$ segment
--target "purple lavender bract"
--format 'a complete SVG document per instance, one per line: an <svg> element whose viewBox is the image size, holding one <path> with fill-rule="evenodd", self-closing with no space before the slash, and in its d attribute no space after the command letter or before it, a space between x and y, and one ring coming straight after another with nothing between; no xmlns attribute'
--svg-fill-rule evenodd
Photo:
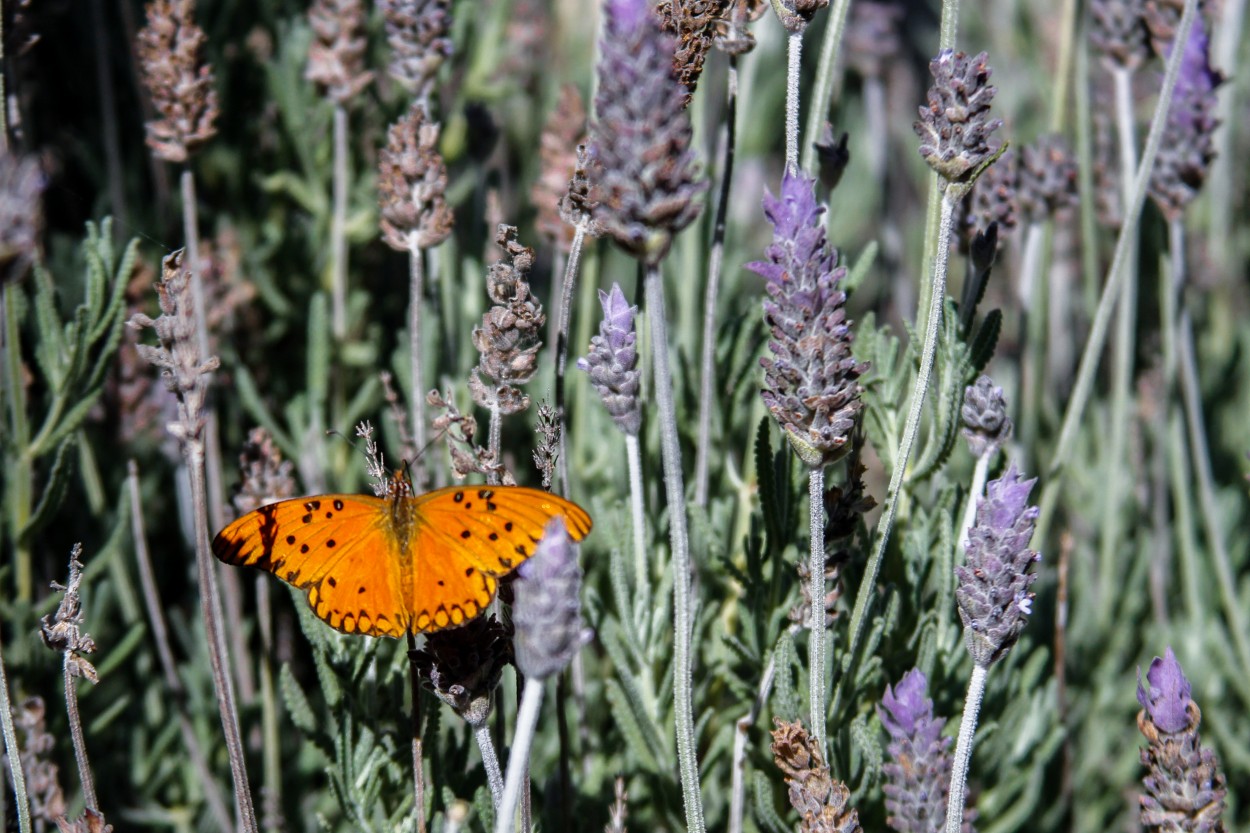
<svg viewBox="0 0 1250 833"><path fill-rule="evenodd" d="M846 294L836 287L847 271L837 265L837 251L828 246L821 216L825 209L815 200L814 181L803 176L787 174L783 180L780 199L767 194L764 199L765 214L774 227L774 242L766 249L767 260L750 263L746 266L766 279L765 319L773 336L769 344L773 357L760 359L766 374L762 397L804 463L813 468L834 462L844 453L861 404L858 377L868 369L866 364L856 362L849 349L853 338L845 313Z"/></svg>
<svg viewBox="0 0 1250 833"><path fill-rule="evenodd" d="M604 314L598 334L591 338L590 353L577 361L577 367L590 375L590 380L616 424L627 434L637 436L641 423L641 412L639 404L640 372L637 367L636 335L634 327L635 308L629 304L619 286L614 283L610 293L599 290L599 297Z"/></svg>
<svg viewBox="0 0 1250 833"><path fill-rule="evenodd" d="M1172 649L1168 647L1163 658L1156 657L1151 664L1146 676L1147 686L1143 686L1139 668L1138 675L1137 699L1155 725L1164 732L1171 733L1180 732L1189 725L1190 719L1187 711L1192 689Z"/></svg>
<svg viewBox="0 0 1250 833"><path fill-rule="evenodd" d="M927 697L927 679L919 669L912 669L892 690L888 685L877 712L891 739L888 748L891 761L881 767L886 779L883 787L888 825L900 833L936 833L942 829L949 787L951 761L947 751L952 739L941 735L945 720L934 717L932 700Z"/></svg>
<svg viewBox="0 0 1250 833"><path fill-rule="evenodd" d="M515 658L518 669L528 677L543 679L563 669L590 637L590 632L583 627L579 598L582 573L577 561L576 550L569 537L562 518L557 517L549 521L532 557L518 568L519 579L514 586L513 620L516 631L514 640Z"/></svg>
<svg viewBox="0 0 1250 833"><path fill-rule="evenodd" d="M1041 556L1028 547L1038 514L1038 508L1027 506L1027 498L1037 478L1022 481L1013 463L1001 478L987 484L987 495L978 506L975 526L969 531L966 546L966 563L955 570L959 585L956 591L957 602L965 630L965 643L977 666L986 667L1003 657L1015 643L1028 619L1034 594L1028 590L1038 576L1027 571Z"/></svg>
<svg viewBox="0 0 1250 833"><path fill-rule="evenodd" d="M651 265L659 262L671 247L672 237L693 221L702 207L696 199L706 187L706 182L697 182L690 119L684 108L685 89L671 74L676 42L660 30L660 20L652 12L647 0L606 0L604 33L598 69L599 89L595 99L596 119L592 127L592 150L600 169L596 174L599 203L596 214L608 234L631 255Z"/></svg>

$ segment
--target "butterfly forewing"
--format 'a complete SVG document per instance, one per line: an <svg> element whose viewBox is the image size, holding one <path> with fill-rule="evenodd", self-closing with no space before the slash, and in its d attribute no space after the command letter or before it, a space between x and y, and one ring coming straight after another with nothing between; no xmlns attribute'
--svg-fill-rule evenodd
<svg viewBox="0 0 1250 833"><path fill-rule="evenodd" d="M334 628L347 633L400 636L409 628L397 573L398 555L386 500L360 495L325 495L278 502L246 514L218 534L213 543L214 554L225 563L258 567L305 591L312 611Z"/></svg>

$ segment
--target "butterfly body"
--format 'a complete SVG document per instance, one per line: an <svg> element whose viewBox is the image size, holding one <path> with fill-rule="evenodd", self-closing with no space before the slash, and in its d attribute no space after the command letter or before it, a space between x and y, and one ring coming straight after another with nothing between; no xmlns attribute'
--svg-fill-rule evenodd
<svg viewBox="0 0 1250 833"><path fill-rule="evenodd" d="M250 512L223 529L212 542L213 553L224 563L261 568L303 591L315 615L341 632L394 637L455 627L481 615L494 597L499 579L531 555L549 519L562 515L571 539L582 540L592 527L588 514L574 503L540 490L512 486L455 486L414 496L402 494L386 498L361 495L332 494L281 501Z"/></svg>

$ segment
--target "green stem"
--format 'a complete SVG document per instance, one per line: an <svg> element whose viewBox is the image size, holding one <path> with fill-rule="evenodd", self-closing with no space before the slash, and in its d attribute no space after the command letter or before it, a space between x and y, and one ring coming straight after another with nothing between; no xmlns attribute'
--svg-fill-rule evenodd
<svg viewBox="0 0 1250 833"><path fill-rule="evenodd" d="M409 270L409 307L408 312L410 379L410 405L413 441L417 458L413 463L417 489L424 489L425 477L424 453L427 440L425 409L426 387L423 364L424 359L422 347L421 309L424 296L424 274L421 249L418 243L418 232L413 231L408 234Z"/></svg>
<svg viewBox="0 0 1250 833"><path fill-rule="evenodd" d="M15 581L16 597L19 602L27 602L31 599L33 587L31 555L30 547L19 539L19 534L29 520L33 509L33 490L32 457L26 452L30 447L29 424L27 420L20 338L20 323L17 316L18 284L10 282L3 285L0 301L3 305L3 343L5 358L4 390L8 401L10 435L7 444L17 452L7 463L6 467L9 526L11 541L15 556Z"/></svg>
<svg viewBox="0 0 1250 833"><path fill-rule="evenodd" d="M566 379L572 306L580 269L582 251L586 233L586 224L580 224L576 227L561 283L561 292L558 311L559 322L555 340L555 362L556 378L555 405L560 423L558 442L557 466L559 474L559 493L567 496L570 488L567 457Z"/></svg>
<svg viewBox="0 0 1250 833"><path fill-rule="evenodd" d="M652 605L650 579L650 567L647 554L641 452L639 439L636 435L626 434L625 438L630 484L635 580L635 611L630 612L644 629L641 635L644 639L648 636Z"/></svg>
<svg viewBox="0 0 1250 833"><path fill-rule="evenodd" d="M347 266L346 221L348 193L348 114L343 104L334 104L334 146L331 241L332 267L332 328L336 341L343 342L347 333Z"/></svg>
<svg viewBox="0 0 1250 833"><path fill-rule="evenodd" d="M867 609L875 588L880 568L898 510L904 477L919 429L925 397L932 375L943 305L945 298L950 234L955 201L948 193L942 197L939 229L931 284L927 324L919 371L913 388L907 421L895 457L885 505L876 530L875 545L859 587L849 629L849 641L843 656L842 671L835 689L833 711L838 712L848 679L848 671L863 634L866 623Z"/></svg>
<svg viewBox="0 0 1250 833"><path fill-rule="evenodd" d="M31 833L32 828L31 823L29 801L27 793L23 767L14 724L12 709L2 655L0 658L0 730L3 736L5 749L15 796L19 833Z"/></svg>
<svg viewBox="0 0 1250 833"><path fill-rule="evenodd" d="M1147 140L1137 169L1130 203L1125 206L1123 223L1101 298L1081 358L1076 379L1050 466L1046 472L1046 483L1041 500L1041 510L1033 541L1035 547L1043 548L1062 482L1062 474L1074 447L1078 428L1092 391L1094 377L1107 334L1111 316L1127 271L1130 241L1137 237L1133 228L1138 222L1143 207L1150 175L1160 144L1168 110L1179 73L1184 50L1176 49L1170 56L1161 92L1157 103ZM1186 43L1197 11L1197 0L1186 0L1184 11L1176 32L1176 43Z"/></svg>
<svg viewBox="0 0 1250 833"><path fill-rule="evenodd" d="M815 152L814 145L820 138L820 133L830 108L840 47L851 0L834 0L826 26L822 43L816 78L812 93L804 136L804 143L801 154L803 171L813 171Z"/></svg>
<svg viewBox="0 0 1250 833"><path fill-rule="evenodd" d="M668 337L662 281L658 265L648 263L644 280L647 311L651 324L655 386L654 393L659 413L662 457L669 515L674 597L674 672L673 676L677 751L685 809L687 833L704 833L705 828L699 781L693 706L693 662L691 641L693 628L692 567L688 544L686 508L682 466L668 349Z"/></svg>
<svg viewBox="0 0 1250 833"><path fill-rule="evenodd" d="M963 823L963 813L965 804L967 775L971 757L975 731L983 698L988 669L980 665L974 665L967 692L952 767L951 783L948 796L945 833L960 833Z"/></svg>

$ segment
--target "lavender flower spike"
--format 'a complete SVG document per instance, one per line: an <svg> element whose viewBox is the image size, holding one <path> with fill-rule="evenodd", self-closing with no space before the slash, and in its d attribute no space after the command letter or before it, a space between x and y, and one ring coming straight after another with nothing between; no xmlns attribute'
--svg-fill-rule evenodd
<svg viewBox="0 0 1250 833"><path fill-rule="evenodd" d="M952 739L941 735L946 720L934 717L932 700L927 697L927 679L920 669L912 669L892 690L888 685L877 712L891 739L887 749L891 760L882 767L886 779L883 786L888 825L900 833L936 833L941 830L946 811L951 765L948 749Z"/></svg>
<svg viewBox="0 0 1250 833"><path fill-rule="evenodd" d="M987 495L978 506L976 524L969 532L966 544L966 564L955 568L958 582L956 597L965 632L965 642L976 665L985 668L1002 658L1016 642L1027 621L1034 595L1029 589L1038 576L1028 571L1031 564L1040 560L1040 554L1028 548L1038 514L1038 508L1026 504L1036 478L1021 481L1019 472L1013 463L1002 477L987 484Z"/></svg>
<svg viewBox="0 0 1250 833"><path fill-rule="evenodd" d="M604 315L598 334L591 339L589 355L577 361L577 367L590 374L591 381L618 427L628 435L637 436L641 425L641 411L639 403L640 376L634 322L636 307L629 304L618 284L614 283L611 292L598 291Z"/></svg>
<svg viewBox="0 0 1250 833"><path fill-rule="evenodd" d="M1149 188L1151 196L1169 221L1176 220L1195 197L1205 180L1215 156L1213 137L1220 121L1215 117L1216 99L1215 88L1225 80L1209 64L1209 41L1199 16L1193 24L1188 42L1184 46L1179 76L1176 83L1158 156L1152 172Z"/></svg>
<svg viewBox="0 0 1250 833"><path fill-rule="evenodd" d="M583 626L579 597L582 575L577 559L576 550L568 535L562 518L556 517L549 522L533 556L518 569L519 579L514 588L515 596L513 619L516 630L514 642L517 668L528 678L544 679L562 670L593 634Z"/></svg>
<svg viewBox="0 0 1250 833"><path fill-rule="evenodd" d="M684 109L686 90L671 74L676 41L663 32L649 0L606 0L604 30L598 69L599 88L595 101L596 119L592 127L592 153L600 167L597 184L601 199L595 217L603 223L606 232L632 256L652 266L662 260L670 247L673 236L690 224L700 211L699 195L706 187L706 181L697 181L690 117Z"/></svg>
<svg viewBox="0 0 1250 833"><path fill-rule="evenodd" d="M774 227L774 240L766 251L767 260L746 265L766 279L765 319L773 335L769 347L774 357L760 359L766 375L762 397L804 463L814 469L836 461L846 450L857 414L862 407L858 379L868 368L851 355L852 332L844 310L846 294L836 287L846 273L845 267L837 267L837 251L828 245L821 216L825 209L815 199L815 181L800 174L787 174L783 179L780 198L765 195L764 213Z"/></svg>
<svg viewBox="0 0 1250 833"><path fill-rule="evenodd" d="M1140 798L1142 828L1147 831L1201 831L1205 833L1223 833L1225 828L1221 819L1227 791L1217 757L1212 751L1203 747L1197 730L1201 719L1200 710L1191 698L1191 687L1170 647L1163 658L1155 657L1146 675L1149 688L1143 686L1139 668L1137 698L1144 708L1138 717L1138 727L1149 743L1141 752L1141 762L1149 771L1143 779L1144 792Z"/></svg>

